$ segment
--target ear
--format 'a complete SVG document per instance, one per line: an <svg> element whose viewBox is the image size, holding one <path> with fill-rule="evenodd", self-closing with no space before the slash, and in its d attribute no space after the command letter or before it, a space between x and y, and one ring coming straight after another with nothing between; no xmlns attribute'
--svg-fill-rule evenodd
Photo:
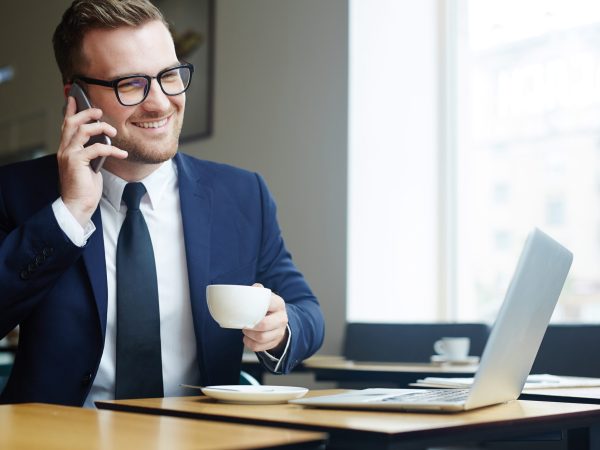
<svg viewBox="0 0 600 450"><path fill-rule="evenodd" d="M63 86L64 96L66 100L67 98L72 85L72 83L68 83Z"/></svg>

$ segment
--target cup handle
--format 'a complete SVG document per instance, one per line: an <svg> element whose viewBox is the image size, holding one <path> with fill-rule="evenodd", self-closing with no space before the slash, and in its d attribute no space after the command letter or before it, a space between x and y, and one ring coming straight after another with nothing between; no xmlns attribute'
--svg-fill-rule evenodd
<svg viewBox="0 0 600 450"><path fill-rule="evenodd" d="M444 354L446 349L445 348L444 341L440 340L439 340L434 343L434 350L437 354L442 355Z"/></svg>

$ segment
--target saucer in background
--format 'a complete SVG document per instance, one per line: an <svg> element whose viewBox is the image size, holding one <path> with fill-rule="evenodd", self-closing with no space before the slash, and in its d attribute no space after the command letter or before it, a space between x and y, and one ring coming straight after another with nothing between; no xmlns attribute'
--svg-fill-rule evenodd
<svg viewBox="0 0 600 450"><path fill-rule="evenodd" d="M458 359L450 359L443 355L432 355L430 359L432 363L437 364L441 364L464 365L471 365L479 363L480 358L477 356L468 356L464 358Z"/></svg>

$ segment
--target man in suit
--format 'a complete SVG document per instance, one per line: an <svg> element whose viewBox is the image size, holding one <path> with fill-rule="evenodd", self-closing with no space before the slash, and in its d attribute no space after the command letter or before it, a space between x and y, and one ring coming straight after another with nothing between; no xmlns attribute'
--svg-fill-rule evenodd
<svg viewBox="0 0 600 450"><path fill-rule="evenodd" d="M254 173L176 153L192 68L178 60L168 27L159 10L146 0L76 0L64 14L53 38L55 53L63 78L65 97L75 81L83 87L94 108L77 112L74 98L68 97L58 154L0 168L0 337L20 325L20 339L14 367L0 400L4 403L33 401L90 406L100 399L189 394L179 384L237 384L244 344L274 373L286 373L317 350L323 341L324 326L319 304L285 248L276 218L275 204L262 178ZM252 329L234 330L220 328L208 313L205 294L207 284L245 284L260 283L273 291L266 317ZM112 145L98 143L84 147L90 137L104 133L112 139ZM100 157L106 157L103 168L95 173L89 163Z"/></svg>

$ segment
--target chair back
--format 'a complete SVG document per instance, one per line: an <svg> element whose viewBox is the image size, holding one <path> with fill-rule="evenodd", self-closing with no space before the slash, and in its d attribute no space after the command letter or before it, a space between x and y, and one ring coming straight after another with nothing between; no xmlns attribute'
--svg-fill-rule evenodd
<svg viewBox="0 0 600 450"><path fill-rule="evenodd" d="M546 373L557 375L593 377L600 377L600 359L595 349L600 345L600 324L550 324L547 329L531 371L537 374Z"/></svg>
<svg viewBox="0 0 600 450"><path fill-rule="evenodd" d="M433 348L434 342L443 337L469 337L471 341L469 355L481 356L489 333L489 326L482 323L347 323L346 328L346 334L344 348L344 355L348 360L382 362L429 362L431 356L434 352Z"/></svg>

